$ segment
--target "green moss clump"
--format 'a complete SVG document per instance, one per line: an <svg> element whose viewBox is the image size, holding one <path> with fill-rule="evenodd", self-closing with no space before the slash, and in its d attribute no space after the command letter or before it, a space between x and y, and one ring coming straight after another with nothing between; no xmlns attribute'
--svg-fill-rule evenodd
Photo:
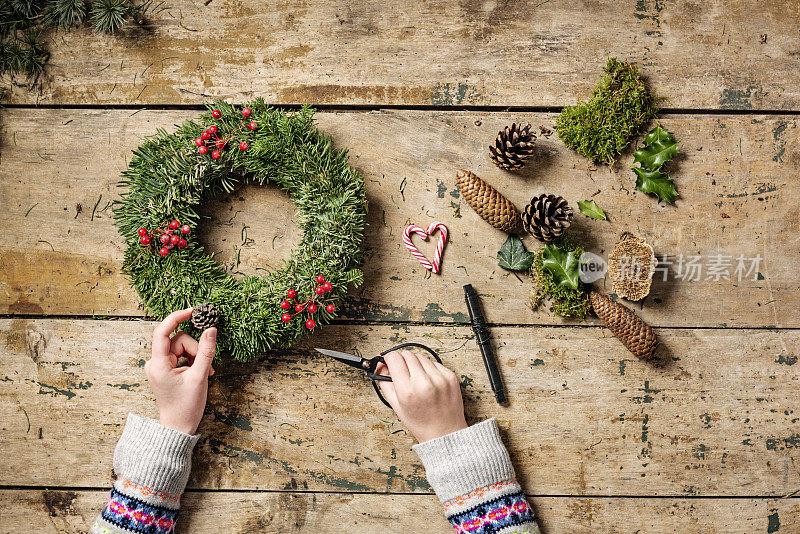
<svg viewBox="0 0 800 534"><path fill-rule="evenodd" d="M579 281L579 289L575 290L555 283L551 272L546 269L543 264L543 247L536 254L530 271L535 287L531 295L529 302L531 309L536 309L546 297L553 301L549 310L557 316L576 318L581 320L585 318L591 307L587 293L583 288L583 283ZM583 253L585 249L576 243L574 237L570 234L565 234L552 244L566 252L572 251L578 259Z"/></svg>
<svg viewBox="0 0 800 534"><path fill-rule="evenodd" d="M631 138L658 113L658 99L650 94L636 66L611 57L605 68L606 76L602 77L588 102L566 107L556 120L556 129L561 140L568 146L594 162L612 164L615 158L629 145Z"/></svg>

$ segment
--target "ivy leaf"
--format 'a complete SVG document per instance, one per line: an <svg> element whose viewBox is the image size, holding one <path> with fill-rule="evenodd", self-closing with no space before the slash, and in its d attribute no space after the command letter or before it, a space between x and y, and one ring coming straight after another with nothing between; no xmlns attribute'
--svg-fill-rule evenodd
<svg viewBox="0 0 800 534"><path fill-rule="evenodd" d="M648 194L655 194L659 200L670 203L674 201L678 196L673 180L667 173L662 173L659 169L652 170L648 170L632 167L637 176L636 189Z"/></svg>
<svg viewBox="0 0 800 534"><path fill-rule="evenodd" d="M586 216L593 219L598 220L606 220L607 218L605 214L601 208L592 200L585 201L578 201L578 205L581 212Z"/></svg>
<svg viewBox="0 0 800 534"><path fill-rule="evenodd" d="M678 151L678 142L674 140L673 134L657 126L647 134L644 141L644 145L634 153L634 163L640 163L641 167L648 170L654 170L659 168L665 163L674 157Z"/></svg>
<svg viewBox="0 0 800 534"><path fill-rule="evenodd" d="M553 244L545 246L542 255L542 261L544 268L548 270L552 275L554 284L567 287L574 290L578 290L579 286L579 263L578 258L573 251L565 251Z"/></svg>
<svg viewBox="0 0 800 534"><path fill-rule="evenodd" d="M515 235L509 235L507 239L498 252L497 257L501 268L514 271L524 271L530 269L535 256L535 254L527 251L521 239Z"/></svg>

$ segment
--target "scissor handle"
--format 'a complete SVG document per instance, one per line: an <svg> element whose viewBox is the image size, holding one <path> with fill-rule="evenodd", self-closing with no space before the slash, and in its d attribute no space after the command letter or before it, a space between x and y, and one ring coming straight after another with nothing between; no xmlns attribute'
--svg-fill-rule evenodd
<svg viewBox="0 0 800 534"><path fill-rule="evenodd" d="M404 348L411 347L421 349L429 353L439 364L443 363L437 353L429 347L425 345L417 343L404 343L386 350L376 357L370 360L370 370L367 371L367 375L372 381L373 388L380 399L386 406L391 408L391 406L385 399L381 393L377 385L376 381L392 381L391 377L384 375L377 374L373 371L377 368L378 363L386 363L383 356L391 352Z"/></svg>

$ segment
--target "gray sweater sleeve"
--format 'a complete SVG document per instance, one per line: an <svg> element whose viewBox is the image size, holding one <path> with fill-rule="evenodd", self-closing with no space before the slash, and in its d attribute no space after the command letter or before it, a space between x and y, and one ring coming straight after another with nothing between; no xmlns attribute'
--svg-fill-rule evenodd
<svg viewBox="0 0 800 534"><path fill-rule="evenodd" d="M539 533L532 508L516 479L509 455L501 440L495 419L489 419L465 429L413 446L425 467L428 480L444 507L446 516L457 532L485 531L505 534L529 532Z"/></svg>
<svg viewBox="0 0 800 534"><path fill-rule="evenodd" d="M127 534L134 533L165 534L173 532L180 504L180 497L184 490L189 477L193 449L200 435L189 435L162 425L154 420L129 413L126 425L114 454L114 468L117 478L111 490L106 506L91 528L91 534Z"/></svg>

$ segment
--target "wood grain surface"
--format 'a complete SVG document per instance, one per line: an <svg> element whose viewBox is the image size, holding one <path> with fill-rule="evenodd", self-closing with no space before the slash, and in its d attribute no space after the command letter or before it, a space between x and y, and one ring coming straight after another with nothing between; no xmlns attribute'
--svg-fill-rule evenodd
<svg viewBox="0 0 800 534"><path fill-rule="evenodd" d="M796 368L799 331L761 330L663 329L658 332L664 347L661 368L634 359L616 339L600 328L498 327L493 329L498 359L510 401L508 408L497 405L488 386L485 369L469 328L440 326L349 326L330 327L293 350L270 356L255 364L222 364L212 382L189 486L193 488L415 493L430 493L422 466L410 448L414 441L394 415L379 402L363 375L309 350L321 346L372 354L404 340L426 342L461 378L469 422L496 416L520 478L530 495L659 496L784 496L800 489L800 471L795 464L800 428L796 405L800 389ZM0 341L0 484L97 488L108 484L113 450L128 411L153 416L157 410L143 373L153 326L152 322L37 319L3 319L0 328L7 334Z"/></svg>
<svg viewBox="0 0 800 534"><path fill-rule="evenodd" d="M317 104L319 124L365 176L369 210L364 287L352 292L339 320L289 351L271 352L254 364L217 363L178 532L361 533L451 532L412 450L413 440L360 374L311 352L313 345L373 353L405 340L428 343L461 378L469 423L495 416L544 533L800 532L800 381L798 377L800 218L798 115L800 104L800 1L710 0L599 2L595 0L336 2L317 0L171 0L142 27L103 37L86 28L46 35L51 59L40 91L14 86L0 117L0 532L84 533L103 505L112 476L112 453L129 411L155 417L157 408L143 373L153 326L121 271L122 243L111 221L119 174L145 136L196 116L200 105L215 97L238 103L259 96L274 104ZM541 192L563 195L576 210L573 228L588 250L606 258L622 231L646 237L663 261L648 298L632 307L655 328L663 344L658 366L638 361L597 320L566 321L526 306L532 283L498 268L496 254L506 236L483 223L461 198L454 181L459 167L476 172L521 207ZM635 62L657 93L668 98L659 122L680 140L680 156L669 165L680 195L674 206L664 206L634 189L631 148L611 167L591 165L549 133L558 109L589 97L609 56ZM195 234L235 277L277 267L299 240L292 203L274 187L244 186L203 206L204 221ZM510 400L507 408L496 405L465 313L462 289L472 282L481 295ZM539 134L534 160L517 174L500 171L488 159L487 145L510 122L531 122ZM451 230L440 276L428 276L400 242L407 222L423 225L439 219ZM594 199L610 220L593 221L577 213L577 202ZM721 277L708 270L715 259L730 263ZM739 256L752 270L739 280L736 269ZM703 264L687 277L687 261Z"/></svg>
<svg viewBox="0 0 800 534"><path fill-rule="evenodd" d="M424 516L427 520L426 531L434 534L452 532L440 511L440 506L435 496L308 493L265 493L197 492L189 490L182 498L182 507L177 532L211 532L249 534L253 533L366 534L370 533L403 534L418 532L418 518ZM800 504L797 499L725 499L705 498L695 499L665 498L649 499L537 497L532 503L543 532L567 532L579 534L630 532L695 532L714 533L747 532L752 534L797 531L800 527ZM0 490L0 500L4 505L0 513L0 533L12 533L27 529L44 534L56 533L75 534L86 532L107 498L107 491L44 490Z"/></svg>
<svg viewBox="0 0 800 534"><path fill-rule="evenodd" d="M698 327L800 327L800 284L794 260L800 257L800 243L789 229L800 225L800 196L793 177L800 169L796 116L667 116L660 122L680 139L680 157L671 166L680 196L674 206L659 205L656 200L635 190L629 153L615 167L593 166L559 142L556 135L540 136L534 161L518 175L499 170L488 160L486 148L502 125L518 120L551 127L554 114L526 113L385 111L318 113L319 124L342 147L349 147L352 164L365 175L370 212L366 243L365 285L355 293L343 313L346 319L391 322L466 322L462 285L472 282L484 297L487 319L500 324L570 324L542 309L531 312L526 305L532 287L527 277L517 277L497 266L496 253L507 236L482 221L461 198L454 181L457 168L472 169L521 207L537 194L554 192L567 198L577 213L573 227L588 250L606 257L623 230L643 235L665 261L656 273L651 296L636 308L652 325ZM0 198L6 199L0 218L5 238L0 246L0 312L28 315L143 315L138 299L120 271L123 244L112 223L110 202L118 196L117 180L133 149L156 130L195 116L193 111L66 110L5 110L3 116ZM205 207L207 221L197 234L232 272L255 274L280 264L299 238L290 201L275 188L245 187ZM409 220L425 226L437 219L451 229L440 276L430 278L402 244L402 230ZM578 200L593 198L607 213L610 221L593 221L577 212ZM707 268L720 254L729 264L724 275L715 275ZM739 281L736 270L741 256L748 270L757 256L762 262ZM692 257L699 256L702 270L691 274L686 266ZM541 245L530 236L525 240L531 251ZM252 244L242 248L243 226ZM232 264L237 249L240 264ZM74 142L52 143L72 137Z"/></svg>
<svg viewBox="0 0 800 534"><path fill-rule="evenodd" d="M149 29L130 29L116 36L95 35L89 27L51 36L48 80L40 94L16 89L11 103L150 105L193 103L220 97L241 101L260 95L275 103L462 106L467 105L524 106L563 106L588 97L609 56L635 61L672 107L699 109L797 109L800 105L800 5L799 1L709 0L599 2L595 0L463 1L457 2L405 0L388 4L375 0L342 3L325 0L284 0L264 3L257 0L171 0L165 10L150 18Z"/></svg>

